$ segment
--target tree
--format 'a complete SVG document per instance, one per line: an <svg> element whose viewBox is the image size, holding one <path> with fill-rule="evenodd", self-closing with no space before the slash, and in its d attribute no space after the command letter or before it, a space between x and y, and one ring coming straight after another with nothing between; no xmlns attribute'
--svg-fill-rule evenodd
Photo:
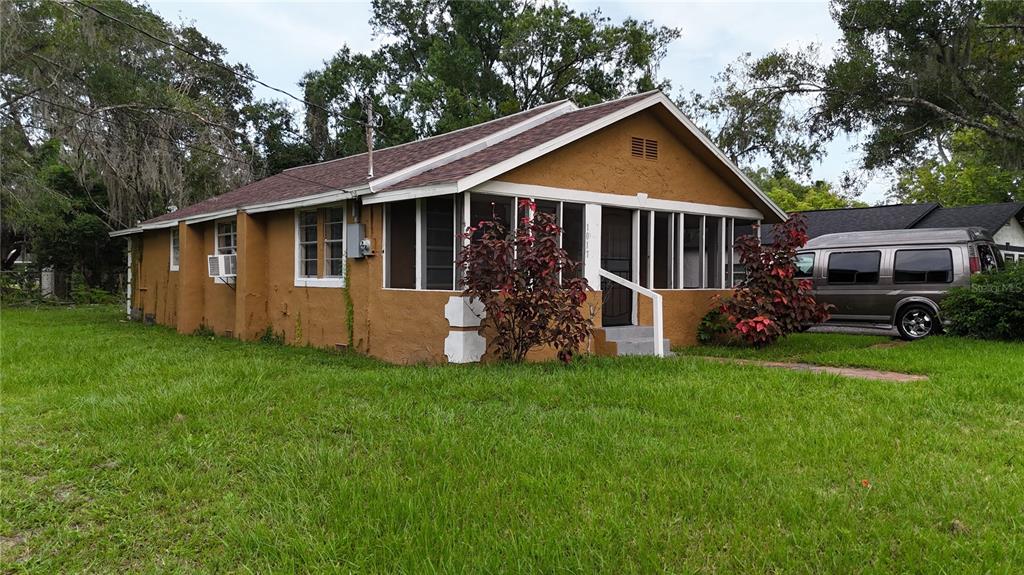
<svg viewBox="0 0 1024 575"><path fill-rule="evenodd" d="M598 12L580 13L559 2L538 4L524 0L502 0L495 2L461 2L454 0L406 0L398 2L375 0L371 24L378 35L389 40L383 47L369 55L353 53L345 47L322 69L308 73L304 79L307 100L350 117L365 118L363 96L371 95L379 118L381 145L388 145L461 128L559 99L570 98L582 104L591 104L630 93L668 86L657 77L657 66L679 31L631 19L615 24ZM307 128L325 158L363 150L362 127L346 121L333 123L321 109L307 107Z"/></svg>
<svg viewBox="0 0 1024 575"><path fill-rule="evenodd" d="M952 161L950 151L954 136L970 129L975 150L986 150L1001 169L1020 171L1024 165L1024 85L1024 3L979 0L930 2L889 0L832 0L832 14L843 35L833 58L828 65L820 62L814 49L778 50L754 60L745 56L719 76L719 84L709 97L691 97L685 102L733 158L747 165L763 157L771 158L775 169L783 168L802 176L810 162L820 158L822 144L840 132L864 134L861 164L865 170L893 169L905 173L925 169L915 177L941 173L944 180L953 179L961 167L970 168L972 162Z"/></svg>
<svg viewBox="0 0 1024 575"><path fill-rule="evenodd" d="M787 174L783 173L769 173L767 169L761 168L754 171L748 170L747 173L751 178L779 207L788 212L855 207L863 207L868 204L857 200L850 195L833 190L832 185L824 181L817 181L809 185L799 183Z"/></svg>
<svg viewBox="0 0 1024 575"><path fill-rule="evenodd" d="M520 200L520 213L532 213L533 217L523 217L514 233L499 221L483 221L468 229L461 237L470 243L458 254L457 265L464 267L463 296L482 302L486 315L480 329L489 333L491 346L503 360L520 362L531 349L546 345L554 348L563 362L569 362L590 333L593 322L583 315L582 307L586 301L587 281L574 273L578 266L559 245L558 236L562 233L553 215L535 210L537 206L528 200Z"/></svg>
<svg viewBox="0 0 1024 575"><path fill-rule="evenodd" d="M950 149L948 162L935 158L924 159L917 167L910 167L902 173L892 194L899 202L938 202L945 206L955 206L1013 201L1024 201L1024 166L1020 165L1021 157L1014 157L1011 147L1001 145L980 131L971 128L956 131L950 139Z"/></svg>

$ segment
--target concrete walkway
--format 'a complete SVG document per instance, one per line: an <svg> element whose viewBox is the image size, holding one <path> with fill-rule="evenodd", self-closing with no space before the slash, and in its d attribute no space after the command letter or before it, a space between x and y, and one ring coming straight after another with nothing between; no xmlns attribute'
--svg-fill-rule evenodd
<svg viewBox="0 0 1024 575"><path fill-rule="evenodd" d="M928 381L928 376L860 368L836 367L804 363L766 361L705 356L696 356L710 361L727 364L747 365L761 367L789 369L795 371L804 371L814 373L826 373L848 377L891 382L909 382Z"/></svg>

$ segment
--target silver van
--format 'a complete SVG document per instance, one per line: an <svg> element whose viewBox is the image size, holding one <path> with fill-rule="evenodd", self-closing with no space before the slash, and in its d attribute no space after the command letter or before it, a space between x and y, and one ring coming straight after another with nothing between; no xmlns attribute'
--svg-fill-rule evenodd
<svg viewBox="0 0 1024 575"><path fill-rule="evenodd" d="M810 240L796 256L797 277L813 279L816 300L835 306L829 324L891 329L895 326L903 340L919 339L940 330L940 304L949 288L969 285L971 274L1004 267L1001 256L990 235L981 228L940 228L827 234Z"/></svg>

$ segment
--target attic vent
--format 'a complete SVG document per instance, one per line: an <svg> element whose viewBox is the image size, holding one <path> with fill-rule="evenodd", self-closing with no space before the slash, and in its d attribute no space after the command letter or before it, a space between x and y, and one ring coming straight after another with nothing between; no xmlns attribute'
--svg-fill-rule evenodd
<svg viewBox="0 0 1024 575"><path fill-rule="evenodd" d="M631 140L631 155L634 157L655 160L658 158L658 142L655 140L632 137Z"/></svg>

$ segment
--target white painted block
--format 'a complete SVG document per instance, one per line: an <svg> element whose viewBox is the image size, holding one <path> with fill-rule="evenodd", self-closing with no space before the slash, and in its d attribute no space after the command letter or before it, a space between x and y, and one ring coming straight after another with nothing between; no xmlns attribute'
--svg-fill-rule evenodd
<svg viewBox="0 0 1024 575"><path fill-rule="evenodd" d="M460 296L451 296L445 307L445 317L451 327L476 327L480 325L482 320L486 315L484 305L478 300L473 300Z"/></svg>
<svg viewBox="0 0 1024 575"><path fill-rule="evenodd" d="M479 362L486 350L486 339L474 331L451 331L445 340L445 355L450 363L470 363Z"/></svg>

